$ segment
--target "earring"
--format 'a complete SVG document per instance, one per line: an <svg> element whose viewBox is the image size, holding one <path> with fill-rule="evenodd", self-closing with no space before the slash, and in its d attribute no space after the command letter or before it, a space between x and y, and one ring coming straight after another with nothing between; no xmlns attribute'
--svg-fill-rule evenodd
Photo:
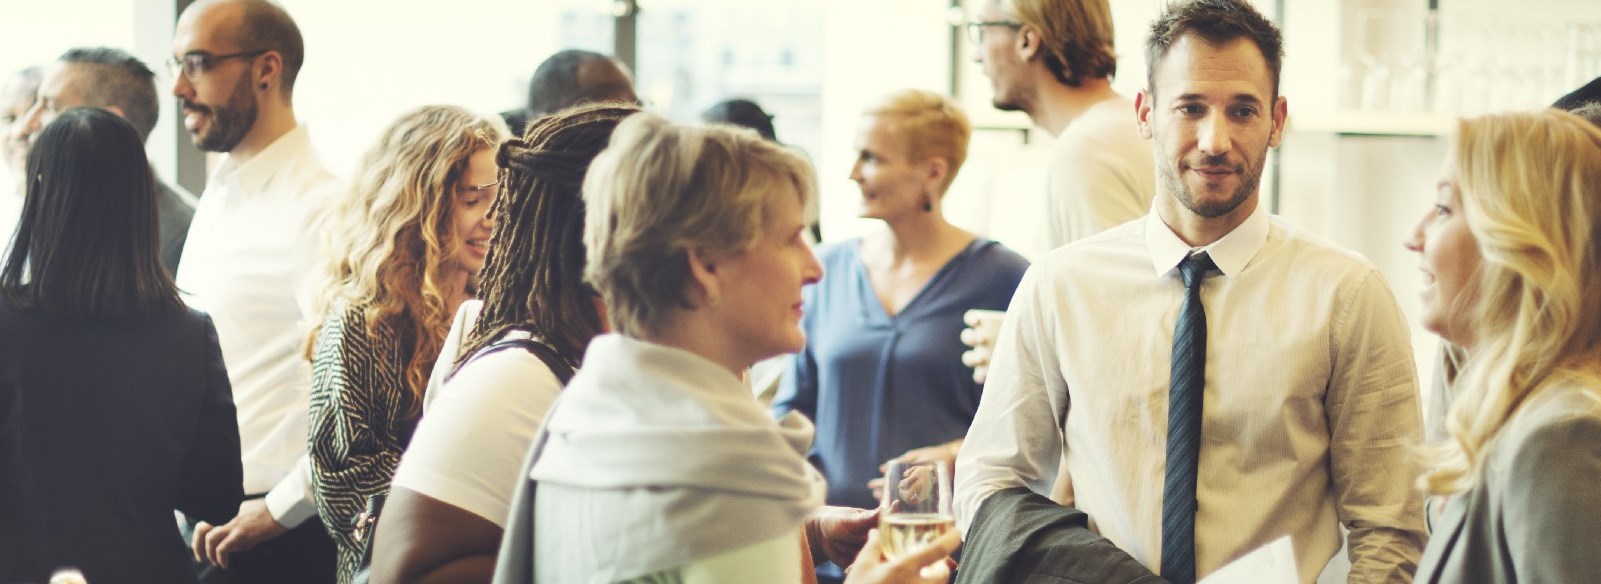
<svg viewBox="0 0 1601 584"><path fill-rule="evenodd" d="M926 194L923 199L921 208L925 212L933 212L933 206L932 197Z"/></svg>
<svg viewBox="0 0 1601 584"><path fill-rule="evenodd" d="M262 90L266 90L268 88L268 84L264 82L263 82L259 84L259 88Z"/></svg>

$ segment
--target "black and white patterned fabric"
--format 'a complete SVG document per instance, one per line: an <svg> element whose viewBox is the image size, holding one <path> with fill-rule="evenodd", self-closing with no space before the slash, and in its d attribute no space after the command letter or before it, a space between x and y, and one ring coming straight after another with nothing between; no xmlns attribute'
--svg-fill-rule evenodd
<svg viewBox="0 0 1601 584"><path fill-rule="evenodd" d="M368 496L388 492L395 469L416 424L415 417L403 418L414 398L405 385L403 375L407 354L402 349L403 340L387 327L379 327L376 335L368 333L362 309L341 303L330 312L313 346L310 406L309 449L313 475L313 489L317 511L338 548L338 583L347 584L360 566L363 544L352 536L356 517L365 510Z"/></svg>

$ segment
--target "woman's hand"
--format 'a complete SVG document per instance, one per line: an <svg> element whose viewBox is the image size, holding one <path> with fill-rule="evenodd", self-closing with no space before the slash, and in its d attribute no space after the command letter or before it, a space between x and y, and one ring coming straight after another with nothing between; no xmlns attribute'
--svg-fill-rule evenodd
<svg viewBox="0 0 1601 584"><path fill-rule="evenodd" d="M893 560L884 560L879 545L879 530L870 531L867 541L847 572L846 584L943 584L948 581L953 564L948 557L961 544L960 535L956 530L952 530L940 537Z"/></svg>
<svg viewBox="0 0 1601 584"><path fill-rule="evenodd" d="M868 537L869 533L878 522L878 511L843 507L823 507L805 523L814 561L819 562L825 559L843 567L849 565L859 554Z"/></svg>

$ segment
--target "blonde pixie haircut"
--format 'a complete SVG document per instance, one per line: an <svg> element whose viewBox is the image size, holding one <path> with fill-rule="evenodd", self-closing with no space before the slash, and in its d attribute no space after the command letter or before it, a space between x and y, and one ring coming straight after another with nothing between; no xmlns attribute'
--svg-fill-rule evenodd
<svg viewBox="0 0 1601 584"><path fill-rule="evenodd" d="M1455 386L1458 393L1446 421L1451 440L1429 452L1433 466L1422 482L1432 494L1465 492L1480 478L1490 444L1527 404L1547 390L1569 387L1590 388L1593 397L1601 394L1601 318L1601 130L1579 117L1555 109L1540 112L1495 114L1460 121L1453 150L1464 216L1483 257L1472 285L1477 287L1477 305L1467 307L1475 332L1473 353ZM1599 398L1592 413L1601 413Z"/></svg>
<svg viewBox="0 0 1601 584"><path fill-rule="evenodd" d="M990 0L997 2L1002 12L1011 15L1023 24L1035 27L1041 35L1041 46L1047 67L1061 83L1074 87L1080 87L1084 79L1110 78L1116 74L1117 60L1115 52L1113 22L1108 0Z"/></svg>
<svg viewBox="0 0 1601 584"><path fill-rule="evenodd" d="M940 189L941 193L948 189L965 161L971 134L971 124L966 114L956 102L945 96L931 91L916 89L907 89L890 94L864 110L863 115L889 119L893 125L893 133L899 140L909 159L915 162L938 156L949 162L949 172Z"/></svg>
<svg viewBox="0 0 1601 584"><path fill-rule="evenodd" d="M724 126L691 126L674 124L651 113L639 113L619 123L607 147L593 162L583 184L583 196L587 209L584 240L588 252L584 278L603 296L613 328L635 338L660 332L675 311L696 308L688 289L691 279L688 262L690 251L710 258L725 257L750 248L767 228L769 209L780 196L795 196L802 204L816 193L813 170L805 159L747 129Z"/></svg>

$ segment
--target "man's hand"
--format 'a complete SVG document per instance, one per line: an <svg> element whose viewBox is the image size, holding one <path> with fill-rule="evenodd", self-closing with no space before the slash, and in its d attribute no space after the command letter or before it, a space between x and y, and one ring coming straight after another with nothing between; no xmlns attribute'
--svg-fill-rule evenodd
<svg viewBox="0 0 1601 584"><path fill-rule="evenodd" d="M942 461L946 462L946 466L954 474L955 458L964 440L960 439L950 442L911 450L882 464L879 468L880 473L887 472L889 462L897 461L906 462L925 462ZM867 486L872 492L875 500L883 501L884 477L870 480Z"/></svg>
<svg viewBox="0 0 1601 584"><path fill-rule="evenodd" d="M857 556L867 540L868 534L878 522L878 511L843 507L824 506L806 522L807 535L815 562L826 559L842 567L848 566Z"/></svg>
<svg viewBox="0 0 1601 584"><path fill-rule="evenodd" d="M948 581L952 563L948 556L961 544L960 535L955 529L923 546L893 560L885 560L879 548L879 531L874 529L847 574L846 584L943 584Z"/></svg>
<svg viewBox="0 0 1601 584"><path fill-rule="evenodd" d="M274 520L268 511L264 499L257 498L244 501L234 519L221 526L213 526L203 521L196 525L191 544L196 561L207 561L224 569L229 569L228 558L231 553L249 551L261 543L279 537L289 530Z"/></svg>

